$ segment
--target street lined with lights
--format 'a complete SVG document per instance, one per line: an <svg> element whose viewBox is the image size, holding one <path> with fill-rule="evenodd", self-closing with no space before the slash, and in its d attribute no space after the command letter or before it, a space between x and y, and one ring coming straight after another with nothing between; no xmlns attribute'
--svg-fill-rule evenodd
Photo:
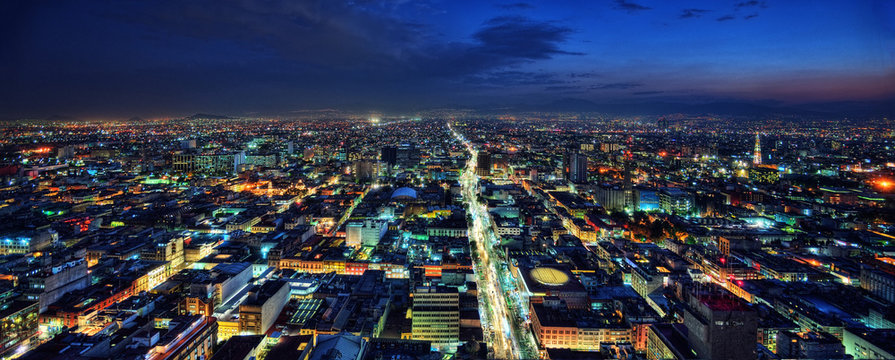
<svg viewBox="0 0 895 360"><path fill-rule="evenodd" d="M470 155L466 168L460 178L463 197L472 220L469 233L473 253L478 256L475 268L480 297L480 312L483 316L483 329L496 358L518 359L525 358L537 358L537 350L531 333L519 323L524 304L519 296L506 295L504 288L515 287L515 280L506 279L505 274L497 270L506 264L501 251L495 248L501 244L491 229L490 220L486 205L481 203L477 197L479 177L474 173L478 157L474 147L448 123L449 128L457 139L465 146Z"/></svg>

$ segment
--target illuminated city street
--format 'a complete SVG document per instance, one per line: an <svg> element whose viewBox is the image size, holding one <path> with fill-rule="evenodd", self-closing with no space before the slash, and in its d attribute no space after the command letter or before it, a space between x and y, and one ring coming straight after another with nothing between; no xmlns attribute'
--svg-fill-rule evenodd
<svg viewBox="0 0 895 360"><path fill-rule="evenodd" d="M490 217L487 211L487 207L478 200L477 193L479 177L475 175L476 152L473 146L452 128L449 123L449 127L454 135L466 148L470 155L466 168L461 176L462 193L472 220L469 233L473 249L478 258L476 269L480 293L481 313L484 317L483 328L497 358L517 359L522 358L537 358L537 350L533 346L531 334L519 322L523 304L518 296L508 295L504 290L506 279L506 272L498 271L506 262L498 249L499 239L491 232Z"/></svg>

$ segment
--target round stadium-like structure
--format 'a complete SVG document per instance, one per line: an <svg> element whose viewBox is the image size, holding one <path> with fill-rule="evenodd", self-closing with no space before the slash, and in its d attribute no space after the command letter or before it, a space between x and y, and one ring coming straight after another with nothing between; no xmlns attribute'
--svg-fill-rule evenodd
<svg viewBox="0 0 895 360"><path fill-rule="evenodd" d="M568 275L561 271L553 268L545 267L539 267L531 270L530 273L531 278L541 284L547 286L562 286L569 282L569 278Z"/></svg>
<svg viewBox="0 0 895 360"><path fill-rule="evenodd" d="M395 190L392 194L390 198L395 201L400 201L417 200L417 191L411 188L406 187L402 187Z"/></svg>

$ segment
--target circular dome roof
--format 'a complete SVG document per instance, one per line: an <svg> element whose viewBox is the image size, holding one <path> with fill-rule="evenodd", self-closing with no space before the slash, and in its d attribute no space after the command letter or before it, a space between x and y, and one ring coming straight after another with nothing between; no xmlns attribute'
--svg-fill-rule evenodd
<svg viewBox="0 0 895 360"><path fill-rule="evenodd" d="M395 190L392 194L391 199L409 198L416 199L417 197L417 193L414 189L406 187L402 187Z"/></svg>
<svg viewBox="0 0 895 360"><path fill-rule="evenodd" d="M560 286L565 284L571 279L563 272L553 268L543 267L531 269L530 275L534 280L543 285L552 286Z"/></svg>

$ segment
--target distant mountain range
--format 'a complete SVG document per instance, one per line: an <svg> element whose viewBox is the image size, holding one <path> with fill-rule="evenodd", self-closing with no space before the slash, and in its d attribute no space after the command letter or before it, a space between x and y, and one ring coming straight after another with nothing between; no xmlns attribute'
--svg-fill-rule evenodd
<svg viewBox="0 0 895 360"><path fill-rule="evenodd" d="M678 113L696 115L712 114L734 116L765 116L769 115L788 116L892 116L895 112L895 101L819 103L783 106L743 102L716 102L697 104L692 104L660 102L626 103L598 103L582 99L566 98L539 105L522 105L509 108L517 111L572 112L597 112L620 115L656 115ZM497 111L505 112L509 109L504 107Z"/></svg>
<svg viewBox="0 0 895 360"><path fill-rule="evenodd" d="M895 118L895 99L887 101L852 101L813 103L793 105L782 105L773 101L759 102L725 101L702 103L682 103L655 101L649 102L609 103L600 103L578 98L564 98L540 104L483 104L476 106L453 105L440 107L437 109L461 109L480 112L486 114L504 114L516 112L568 112L599 113L624 116L681 114L697 116L705 115L757 117L766 116L798 118L805 117L829 118L834 117L850 118L881 117ZM344 111L364 112L375 109L396 114L432 110L424 108L412 109L388 109L371 105L355 104L340 109ZM237 118L232 116L204 113L198 113L181 118L185 120L224 120ZM66 122L82 120L80 118L66 115L53 115L43 119L49 121ZM322 110L296 111L285 114L266 114L278 116L288 116L307 112L314 113ZM139 117L131 117L127 122L141 122L146 121ZM339 111L329 109L325 111Z"/></svg>
<svg viewBox="0 0 895 360"><path fill-rule="evenodd" d="M52 115L48 117L43 120L50 121L61 122L76 121L81 120L77 118L72 116L60 115Z"/></svg>
<svg viewBox="0 0 895 360"><path fill-rule="evenodd" d="M211 114L197 113L190 116L184 118L184 119L191 120L207 119L216 120L228 119L232 119L234 118L228 116Z"/></svg>

